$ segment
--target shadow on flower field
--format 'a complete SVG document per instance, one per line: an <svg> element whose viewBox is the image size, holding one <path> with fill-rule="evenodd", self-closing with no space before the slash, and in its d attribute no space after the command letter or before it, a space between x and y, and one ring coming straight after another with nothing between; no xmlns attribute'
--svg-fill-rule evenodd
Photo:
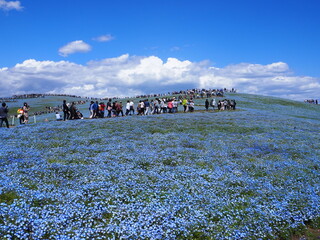
<svg viewBox="0 0 320 240"><path fill-rule="evenodd" d="M296 235L317 239L317 232L307 228L320 229L320 120L318 107L280 99L252 95L234 94L241 111L203 112L170 114L104 119L41 122L9 129L1 128L2 147L0 151L0 234L5 239L266 239L292 239Z"/></svg>

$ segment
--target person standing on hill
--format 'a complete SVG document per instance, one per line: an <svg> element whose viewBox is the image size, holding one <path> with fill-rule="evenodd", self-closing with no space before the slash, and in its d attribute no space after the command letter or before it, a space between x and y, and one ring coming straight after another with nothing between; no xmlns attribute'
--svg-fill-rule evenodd
<svg viewBox="0 0 320 240"><path fill-rule="evenodd" d="M190 100L189 107L190 112L194 112L194 104L193 100Z"/></svg>
<svg viewBox="0 0 320 240"><path fill-rule="evenodd" d="M105 108L106 107L104 103L105 102L101 102L99 105L99 117L104 118Z"/></svg>
<svg viewBox="0 0 320 240"><path fill-rule="evenodd" d="M17 110L18 116L16 116L20 119L19 120L20 125L24 123L24 120L23 107L22 107Z"/></svg>
<svg viewBox="0 0 320 240"><path fill-rule="evenodd" d="M137 115L143 115L144 111L144 104L142 100L140 100L137 106Z"/></svg>
<svg viewBox="0 0 320 240"><path fill-rule="evenodd" d="M69 109L67 105L66 100L63 100L63 113L64 115L63 120L65 121L69 119L70 114L69 113Z"/></svg>
<svg viewBox="0 0 320 240"><path fill-rule="evenodd" d="M149 108L150 110L150 104L148 99L147 98L144 102L145 110L144 114L147 115L151 114L150 113Z"/></svg>
<svg viewBox="0 0 320 240"><path fill-rule="evenodd" d="M0 107L0 126L1 128L3 124L3 120L6 124L7 128L9 128L9 125L7 117L9 111L8 107L7 107L5 102L3 102L2 105L2 107Z"/></svg>
<svg viewBox="0 0 320 240"><path fill-rule="evenodd" d="M144 115L145 109L145 104L143 100L141 102L141 115Z"/></svg>
<svg viewBox="0 0 320 240"><path fill-rule="evenodd" d="M111 117L112 107L112 100L111 97L107 103L107 109L108 113L107 117L110 118Z"/></svg>
<svg viewBox="0 0 320 240"><path fill-rule="evenodd" d="M112 108L111 113L112 111L111 116L113 117L117 116L116 108L117 102L118 101L114 101L112 104Z"/></svg>
<svg viewBox="0 0 320 240"><path fill-rule="evenodd" d="M75 101L74 103L73 101L70 107L70 119L72 120L76 119L76 110L77 110L75 105Z"/></svg>
<svg viewBox="0 0 320 240"><path fill-rule="evenodd" d="M168 102L167 106L169 114L170 113L174 112L172 111L173 107L173 101L171 98Z"/></svg>
<svg viewBox="0 0 320 240"><path fill-rule="evenodd" d="M24 122L24 123L28 123L29 117L29 113L28 112L30 111L30 107L25 101L23 108Z"/></svg>
<svg viewBox="0 0 320 240"><path fill-rule="evenodd" d="M214 110L216 103L215 99L214 98L212 99L210 104L213 109Z"/></svg>
<svg viewBox="0 0 320 240"><path fill-rule="evenodd" d="M208 99L206 99L205 104L206 111L208 111L209 107L209 103Z"/></svg>
<svg viewBox="0 0 320 240"><path fill-rule="evenodd" d="M128 100L126 104L126 112L125 114L127 117L130 111L130 101Z"/></svg>
<svg viewBox="0 0 320 240"><path fill-rule="evenodd" d="M187 101L186 97L182 100L182 104L184 108L184 112L187 112L188 100Z"/></svg>
<svg viewBox="0 0 320 240"><path fill-rule="evenodd" d="M91 120L94 116L94 101L91 101L89 107L90 116L89 117Z"/></svg>
<svg viewBox="0 0 320 240"><path fill-rule="evenodd" d="M120 116L120 112L122 117L123 116L124 116L123 112L122 108L123 110L123 106L121 100L120 102L116 104L116 115L119 116Z"/></svg>
<svg viewBox="0 0 320 240"><path fill-rule="evenodd" d="M230 106L232 110L235 110L236 108L236 101L235 100L231 100L230 102Z"/></svg>
<svg viewBox="0 0 320 240"><path fill-rule="evenodd" d="M172 103L173 107L172 112L174 113L178 112L178 102L174 97Z"/></svg>
<svg viewBox="0 0 320 240"><path fill-rule="evenodd" d="M161 113L166 113L167 111L167 105L164 99L160 99L160 105Z"/></svg>
<svg viewBox="0 0 320 240"><path fill-rule="evenodd" d="M159 114L160 113L159 108L159 102L158 98L156 98L153 103L154 107L154 112L155 114Z"/></svg>
<svg viewBox="0 0 320 240"><path fill-rule="evenodd" d="M135 114L134 107L134 103L132 99L130 102L130 109L129 114L130 116L132 111L133 116Z"/></svg>
<svg viewBox="0 0 320 240"><path fill-rule="evenodd" d="M99 109L99 104L97 100L95 103L94 101L93 108L93 118L97 118Z"/></svg>

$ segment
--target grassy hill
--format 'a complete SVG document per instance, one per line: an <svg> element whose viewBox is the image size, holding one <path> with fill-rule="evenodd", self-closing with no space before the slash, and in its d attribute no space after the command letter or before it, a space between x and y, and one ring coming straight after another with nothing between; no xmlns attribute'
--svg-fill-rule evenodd
<svg viewBox="0 0 320 240"><path fill-rule="evenodd" d="M317 239L308 229L320 227L320 128L319 106L264 96L230 93L225 98L237 100L237 111L203 111L204 99L196 99L196 113L186 113L123 117L107 119L89 119L60 122L42 120L54 114L40 115L36 124L23 125L8 129L0 129L2 144L0 151L0 234L5 239L290 239L295 235L309 234L309 239ZM55 97L47 97L43 99L27 99L31 107L46 105L61 105L62 99ZM78 107L87 116L89 103ZM18 107L20 103L9 103L10 108Z"/></svg>

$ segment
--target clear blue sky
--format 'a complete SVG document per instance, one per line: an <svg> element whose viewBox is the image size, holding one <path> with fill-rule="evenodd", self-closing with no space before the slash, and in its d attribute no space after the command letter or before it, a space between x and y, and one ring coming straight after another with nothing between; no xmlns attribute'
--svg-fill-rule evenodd
<svg viewBox="0 0 320 240"><path fill-rule="evenodd" d="M5 9L5 4L12 1L6 0L0 0L0 27L1 31L0 44L0 68L11 67L28 59L34 59L38 61L48 60L57 62L63 60L79 64L85 64L90 61L97 61L108 58L113 58L126 54L133 56L156 56L165 61L169 57L196 62L209 60L212 66L220 68L233 64L247 63L264 65L279 62L285 62L293 73L300 76L320 77L320 0L312 0L192 0L119 0L115 1L97 0L86 1L82 0L19 0L20 9ZM59 49L76 40L83 41L91 49L80 53L76 51L63 55L59 54ZM98 37L107 35L113 39L103 42L94 40Z"/></svg>

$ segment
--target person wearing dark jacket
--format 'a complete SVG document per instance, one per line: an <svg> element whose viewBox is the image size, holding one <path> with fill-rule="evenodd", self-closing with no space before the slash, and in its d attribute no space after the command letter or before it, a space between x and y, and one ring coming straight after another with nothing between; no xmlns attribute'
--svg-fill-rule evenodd
<svg viewBox="0 0 320 240"><path fill-rule="evenodd" d="M76 119L76 110L77 110L74 102L73 101L70 107L70 120L72 120Z"/></svg>
<svg viewBox="0 0 320 240"><path fill-rule="evenodd" d="M63 119L64 121L68 120L70 116L69 111L69 109L67 105L66 100L63 100L63 112L64 116Z"/></svg>
<svg viewBox="0 0 320 240"><path fill-rule="evenodd" d="M9 128L8 118L7 120L8 113L9 111L7 105L6 107L6 103L3 102L2 105L2 107L0 107L0 126L1 128L3 124L3 120L6 124L7 128Z"/></svg>
<svg viewBox="0 0 320 240"><path fill-rule="evenodd" d="M209 106L209 102L207 98L205 102L205 107L208 112Z"/></svg>

